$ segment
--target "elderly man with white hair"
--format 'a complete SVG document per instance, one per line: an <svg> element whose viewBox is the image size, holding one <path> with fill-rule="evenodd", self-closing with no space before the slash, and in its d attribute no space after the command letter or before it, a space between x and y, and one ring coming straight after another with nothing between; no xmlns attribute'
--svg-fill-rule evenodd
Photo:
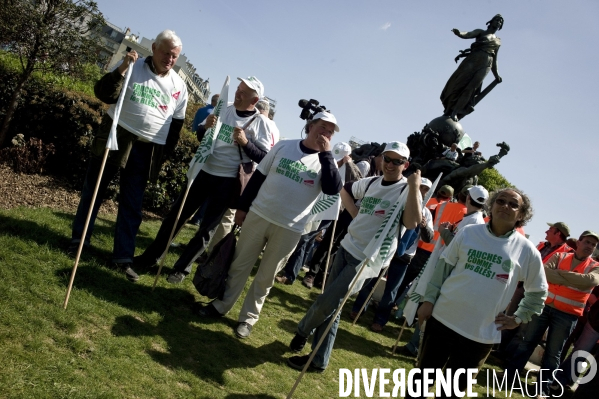
<svg viewBox="0 0 599 399"><path fill-rule="evenodd" d="M134 50L127 53L122 63L113 71L103 76L94 87L95 95L102 101L111 105L104 117L92 143L92 153L80 201L73 224L71 244L68 249L69 254L76 253L82 236L86 219L101 166L101 162L113 121L116 103L122 90L126 90L118 122L117 135L118 150L110 151L93 208L89 225L84 242L84 246L89 246L95 220L108 184L120 169L120 193L112 259L113 265L124 273L131 282L138 281L138 276L131 267L135 248L135 239L142 220L142 201L147 182L156 180L163 160L176 146L184 120L188 97L186 85L176 73L171 71L182 51L182 41L172 30L165 30L159 34L152 46L153 55L140 59ZM125 73L129 68L133 68L127 86L123 87Z"/></svg>

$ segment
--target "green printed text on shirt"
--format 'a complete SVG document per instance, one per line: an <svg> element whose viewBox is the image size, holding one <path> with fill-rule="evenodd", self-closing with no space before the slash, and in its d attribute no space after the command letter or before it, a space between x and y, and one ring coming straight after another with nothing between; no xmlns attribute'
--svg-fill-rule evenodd
<svg viewBox="0 0 599 399"><path fill-rule="evenodd" d="M289 159L285 158L281 158L276 168L276 172L296 182L301 183L303 182L303 180L299 173L306 171L307 167L298 161L293 161Z"/></svg>
<svg viewBox="0 0 599 399"><path fill-rule="evenodd" d="M381 204L382 199L378 198L370 197L364 197L360 205L360 209L358 213L363 214L373 215L374 213L375 208L380 202Z"/></svg>

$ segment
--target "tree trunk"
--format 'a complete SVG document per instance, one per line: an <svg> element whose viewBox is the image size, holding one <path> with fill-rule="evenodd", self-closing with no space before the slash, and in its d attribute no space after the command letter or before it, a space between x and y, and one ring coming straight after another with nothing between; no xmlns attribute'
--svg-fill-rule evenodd
<svg viewBox="0 0 599 399"><path fill-rule="evenodd" d="M11 120L17 108L18 102L21 92L21 91L31 72L27 73L26 70L21 76L18 81L10 100L8 106L0 131L0 148L3 148L4 143L7 135Z"/></svg>

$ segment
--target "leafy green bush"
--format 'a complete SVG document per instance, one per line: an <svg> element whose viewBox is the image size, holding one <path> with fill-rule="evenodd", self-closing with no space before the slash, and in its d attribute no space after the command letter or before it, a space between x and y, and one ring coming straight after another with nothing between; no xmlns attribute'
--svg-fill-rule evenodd
<svg viewBox="0 0 599 399"><path fill-rule="evenodd" d="M83 92L64 88L65 79L35 76L26 84L21 103L13 118L9 137L22 134L26 142L35 137L47 145L54 145L55 155L47 157L44 172L55 176L67 178L73 188L81 189L90 153L89 148L95 131L109 106L85 92L94 90L91 82L79 82L80 85L85 85L89 88ZM164 163L157 183L148 186L143 206L158 212L166 210L185 186L188 166L199 144L196 137L189 132L195 111L204 104L189 104L186 119L179 143L174 152ZM11 64L12 60L0 53L0 113L7 103L10 85L16 80L16 72ZM107 197L115 199L118 195L118 175L109 186ZM95 69L90 67L88 74L89 79L100 77Z"/></svg>
<svg viewBox="0 0 599 399"><path fill-rule="evenodd" d="M177 198L178 194L186 188L187 180L186 175L189 164L195 153L199 144L196 136L185 129L181 131L181 137L176 148L170 156L163 164L156 184L148 184L144 200L144 205L155 210L167 210L170 206Z"/></svg>
<svg viewBox="0 0 599 399"><path fill-rule="evenodd" d="M490 192L494 191L499 188L508 187L515 187L494 168L490 169L485 169L478 177L478 184L484 186Z"/></svg>

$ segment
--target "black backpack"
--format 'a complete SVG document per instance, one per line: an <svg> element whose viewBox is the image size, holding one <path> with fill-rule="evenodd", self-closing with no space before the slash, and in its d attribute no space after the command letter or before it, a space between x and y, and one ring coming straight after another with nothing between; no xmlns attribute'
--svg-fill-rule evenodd
<svg viewBox="0 0 599 399"><path fill-rule="evenodd" d="M222 299L224 294L229 269L233 259L236 244L235 227L231 232L226 235L223 239L216 244L206 261L198 266L192 282L200 294L211 299Z"/></svg>

